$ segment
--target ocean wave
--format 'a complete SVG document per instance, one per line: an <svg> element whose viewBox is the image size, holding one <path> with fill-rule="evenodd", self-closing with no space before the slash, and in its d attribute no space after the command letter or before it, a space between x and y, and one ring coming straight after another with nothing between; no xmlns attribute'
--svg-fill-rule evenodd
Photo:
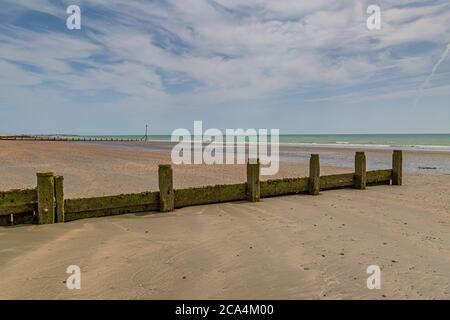
<svg viewBox="0 0 450 320"><path fill-rule="evenodd" d="M325 148L354 149L381 150L392 150L397 149L413 151L425 151L446 152L450 152L450 146L428 145L415 145L387 144L379 144L357 143L343 142L341 141L340 143L336 142L337 143L299 142L278 142L279 146L293 147L297 146L298 147ZM167 142L171 143L184 144L189 145L195 141L187 142L189 141L172 142L165 140L149 140L149 142ZM257 145L257 142L245 143L240 143L223 141L223 145L246 145L244 144L253 145ZM203 144L222 145L222 142L212 142L204 141ZM269 145L271 144L269 140Z"/></svg>
<svg viewBox="0 0 450 320"><path fill-rule="evenodd" d="M279 146L293 146L306 147L329 148L356 149L355 148L374 150L389 150L400 149L408 151L425 151L446 152L450 152L450 146L430 145L418 145L380 144L349 143L311 143L289 142L282 142Z"/></svg>

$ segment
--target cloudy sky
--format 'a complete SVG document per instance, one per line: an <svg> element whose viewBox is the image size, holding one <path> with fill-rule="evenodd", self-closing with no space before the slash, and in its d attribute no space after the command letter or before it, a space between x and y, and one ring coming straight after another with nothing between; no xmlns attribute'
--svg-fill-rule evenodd
<svg viewBox="0 0 450 320"><path fill-rule="evenodd" d="M204 120L204 127L231 128L279 128L282 133L450 133L450 57L445 56L450 40L450 0L413 1L401 0L276 0L138 0L121 1L115 0L0 0L0 133L18 133L141 134L147 122L152 133L166 134L179 127L192 128L192 120ZM81 7L81 30L68 30L66 26L66 8L73 3ZM367 7L372 4L381 6L382 30L367 30Z"/></svg>

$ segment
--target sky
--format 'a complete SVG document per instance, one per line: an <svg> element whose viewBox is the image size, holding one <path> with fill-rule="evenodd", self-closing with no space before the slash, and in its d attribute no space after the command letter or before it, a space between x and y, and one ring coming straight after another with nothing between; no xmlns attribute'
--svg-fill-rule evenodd
<svg viewBox="0 0 450 320"><path fill-rule="evenodd" d="M160 0L156 1L82 0L0 0L0 133L135 134L142 134L148 122L150 134L169 134L178 127L193 130L193 120L203 120L203 128L255 128L280 129L281 133L320 134L349 133L450 133L450 57L446 55L450 39L450 1L362 0ZM381 30L369 30L366 25L368 5L378 5L381 9ZM78 5L81 10L81 30L69 30L66 26L68 5Z"/></svg>

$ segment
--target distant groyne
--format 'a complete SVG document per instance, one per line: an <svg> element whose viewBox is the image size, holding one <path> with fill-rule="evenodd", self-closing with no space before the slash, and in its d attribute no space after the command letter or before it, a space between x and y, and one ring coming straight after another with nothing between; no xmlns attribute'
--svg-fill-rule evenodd
<svg viewBox="0 0 450 320"><path fill-rule="evenodd" d="M4 136L0 136L0 140L17 140L22 141L20 140L29 141L77 141L75 142L90 141L143 141L144 139L119 138L107 137L95 137L73 136L56 136L58 135L51 136L29 135L6 135Z"/></svg>

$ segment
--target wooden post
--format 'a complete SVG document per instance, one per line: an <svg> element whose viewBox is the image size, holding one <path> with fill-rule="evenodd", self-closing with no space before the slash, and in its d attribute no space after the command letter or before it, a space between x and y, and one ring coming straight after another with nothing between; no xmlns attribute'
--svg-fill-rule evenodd
<svg viewBox="0 0 450 320"><path fill-rule="evenodd" d="M312 154L310 160L310 165L309 186L309 193L312 195L318 195L320 191L320 166L319 155L317 154Z"/></svg>
<svg viewBox="0 0 450 320"><path fill-rule="evenodd" d="M402 185L402 151L400 150L394 150L393 154L392 163L392 185Z"/></svg>
<svg viewBox="0 0 450 320"><path fill-rule="evenodd" d="M64 177L62 176L56 176L55 179L55 186L56 212L56 222L59 223L64 223L65 221L64 195L63 185Z"/></svg>
<svg viewBox="0 0 450 320"><path fill-rule="evenodd" d="M363 190L366 189L366 157L364 152L356 152L355 157L355 172L354 176L355 184L355 188Z"/></svg>
<svg viewBox="0 0 450 320"><path fill-rule="evenodd" d="M255 160L255 159L250 160L250 158L247 163L247 195L248 201L252 202L256 202L260 201L260 164L259 159Z"/></svg>
<svg viewBox="0 0 450 320"><path fill-rule="evenodd" d="M160 200L160 212L169 212L174 210L174 201L173 178L173 171L171 165L159 165L159 178Z"/></svg>
<svg viewBox="0 0 450 320"><path fill-rule="evenodd" d="M38 207L37 224L50 224L54 223L55 217L55 196L54 181L54 177L53 173L37 173L37 183L38 203Z"/></svg>

